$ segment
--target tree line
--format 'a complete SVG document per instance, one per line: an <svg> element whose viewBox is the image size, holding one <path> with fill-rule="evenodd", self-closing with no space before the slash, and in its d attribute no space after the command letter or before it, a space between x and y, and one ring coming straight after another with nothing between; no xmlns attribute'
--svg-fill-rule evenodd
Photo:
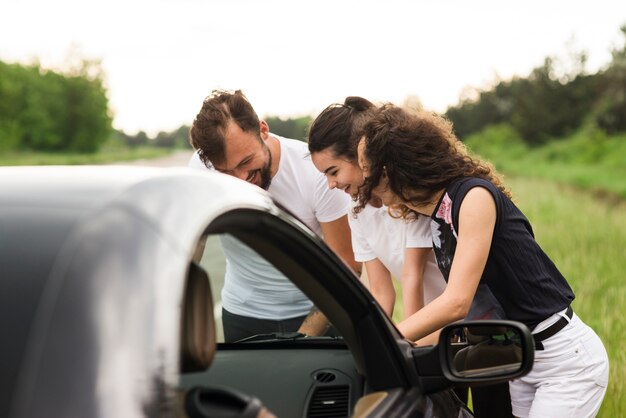
<svg viewBox="0 0 626 418"><path fill-rule="evenodd" d="M623 45L613 49L611 61L607 67L594 74L588 74L585 70L587 55L583 52L574 53L569 64L556 58L547 57L542 66L535 68L528 77L515 77L510 80L499 80L492 88L474 92L468 97L462 99L458 105L448 108L446 115L453 123L458 136L463 139L490 126L507 123L529 147L540 146L553 139L566 137L586 125L594 127L609 135L626 132L626 24L620 28L623 38Z"/></svg>
<svg viewBox="0 0 626 418"><path fill-rule="evenodd" d="M553 139L567 136L584 126L592 126L609 135L626 132L626 24L621 27L624 44L612 50L612 59L606 68L592 74L585 72L586 52L574 53L569 64L557 58L549 57L526 77L515 77L509 80L497 80L490 89L474 90L462 97L458 104L447 109L444 115L453 122L457 134L462 140L494 125L504 124L511 129L530 147L539 146ZM26 150L72 152L96 152L107 140L130 147L149 146L172 148L189 147L189 126L184 125L171 132L159 132L155 138L149 138L145 132L130 135L112 128L113 117L110 110L100 62L82 60L64 73L43 69L39 64L27 65L0 63L0 151L13 150ZM266 120L274 133L287 137L305 140L312 117L286 118L267 116Z"/></svg>
<svg viewBox="0 0 626 418"><path fill-rule="evenodd" d="M191 148L189 141L189 133L190 127L186 125L183 125L173 131L168 132L164 131L158 132L155 138L150 138L146 132L140 131L134 135L127 134L126 132L116 130L113 134L111 141L116 143L120 143L131 148L142 146L152 146L160 148Z"/></svg>
<svg viewBox="0 0 626 418"><path fill-rule="evenodd" d="M111 132L112 121L100 66L98 62L84 60L78 67L70 69L65 73L45 70L38 64L27 66L0 62L0 151L15 150L70 151L79 152L94 152L108 138Z"/></svg>
<svg viewBox="0 0 626 418"><path fill-rule="evenodd" d="M0 151L28 151L92 153L97 151L105 143L133 148L144 146L171 148L189 148L189 126L184 125L170 132L161 131L152 139L144 130L132 135L112 128L113 119L104 82L104 74L98 61L82 60L68 71L55 71L42 68L38 63L30 65L13 64L0 61ZM275 133L283 136L304 140L311 120L310 116L286 119L275 116L266 118Z"/></svg>
<svg viewBox="0 0 626 418"><path fill-rule="evenodd" d="M115 131L113 135L113 141L124 144L130 147L147 146L151 146L169 148L190 148L189 135L190 126L183 125L176 130L169 132L161 131L154 138L150 138L145 131L139 131L136 135L131 135L121 131ZM296 118L282 118L278 116L266 116L264 119L270 127L272 132L278 135L299 140L305 141L309 125L312 121L312 116L304 116Z"/></svg>

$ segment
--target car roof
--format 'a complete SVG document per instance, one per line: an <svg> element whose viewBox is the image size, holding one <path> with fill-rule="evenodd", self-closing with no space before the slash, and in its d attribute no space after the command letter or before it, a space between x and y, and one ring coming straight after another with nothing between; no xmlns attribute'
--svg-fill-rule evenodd
<svg viewBox="0 0 626 418"><path fill-rule="evenodd" d="M232 206L257 206L268 208L272 206L271 200L265 191L220 173L186 168L164 168L133 166L38 166L34 167L0 167L0 200L4 221L8 223L15 221L26 211L31 219L38 218L41 222L60 223L66 228L75 228L82 223L91 223L91 216L115 206L120 206L158 227L163 234L176 241L187 223L195 224L197 220L193 215L214 217ZM188 236L183 241L188 242Z"/></svg>
<svg viewBox="0 0 626 418"><path fill-rule="evenodd" d="M80 381L76 367L100 369L95 375L106 376L108 367L119 367L116 344L133 351L125 354L140 364L154 362L148 368L130 365L139 374L177 361L177 341L165 341L165 335L172 335L172 318L176 318L184 283L172 279L185 277L196 243L206 227L214 218L234 207L247 207L267 211L275 208L268 194L259 188L220 173L184 168L163 168L128 166L50 166L46 167L0 167L0 325L5 334L0 362L0 389L0 416L8 416L12 398L14 416L37 414L37 402L33 398L40 388L75 384ZM74 393L80 396L96 396L96 387L76 387ZM66 409L67 415L90 416L94 411ZM135 322L131 327L115 327L115 323L128 320ZM78 408L90 402L78 403L65 400L68 408ZM156 359L154 353L160 349L165 359ZM61 354L76 349L73 358ZM124 334L124 329L134 329L133 335ZM177 297L163 297L169 293ZM152 376L136 376L145 379Z"/></svg>

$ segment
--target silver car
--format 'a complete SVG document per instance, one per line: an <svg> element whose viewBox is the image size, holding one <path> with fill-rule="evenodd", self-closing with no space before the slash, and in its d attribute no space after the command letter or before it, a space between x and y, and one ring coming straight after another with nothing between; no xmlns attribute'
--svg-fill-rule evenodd
<svg viewBox="0 0 626 418"><path fill-rule="evenodd" d="M531 336L523 325L510 321L462 322L444 328L438 346L419 347L403 338L356 276L314 233L274 202L267 192L226 175L183 168L113 167L0 167L0 322L4 335L0 349L0 416L13 418L32 417L254 416L303 417L469 417L472 412L453 394L452 386L503 382L526 373L531 368L534 352ZM292 332L253 336L240 342L226 344L221 337L220 296L225 261L218 240L224 234L236 238L269 261L290 280L324 313L338 333L331 336L311 337Z"/></svg>

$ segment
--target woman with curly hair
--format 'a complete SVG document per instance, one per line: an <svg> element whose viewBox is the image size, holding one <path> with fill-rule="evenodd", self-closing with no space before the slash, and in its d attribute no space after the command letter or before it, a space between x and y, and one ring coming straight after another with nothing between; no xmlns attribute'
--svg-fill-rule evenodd
<svg viewBox="0 0 626 418"><path fill-rule="evenodd" d="M602 403L608 381L608 358L600 337L571 310L574 293L566 280L535 240L532 228L528 220L512 201L511 196L492 166L469 155L464 146L455 136L451 124L442 117L426 112L414 112L389 104L381 107L365 124L358 147L358 161L366 178L359 192L358 212L373 198L381 198L384 204L397 208L404 217L429 217L437 263L447 282L444 293L398 325L399 329L408 339L429 341L429 335L446 325L461 319L501 318L522 322L532 331L535 342L535 363L530 373L509 383L514 416L520 417L587 417L596 415Z"/></svg>
<svg viewBox="0 0 626 418"><path fill-rule="evenodd" d="M436 262L432 249L432 239L429 219L425 217L409 220L397 219L379 199L374 198L355 216L349 216L353 249L356 261L363 262L367 274L369 290L387 314L391 317L396 303L396 295L392 280L392 276L400 282L404 318L408 317L442 293L446 284ZM348 96L343 103L330 104L314 120L309 130L308 145L314 165L327 177L329 187L341 189L356 198L364 179L357 161L357 148L360 130L377 108L372 102L357 96ZM498 417L503 418L512 417L508 383L504 383L472 388L472 404L476 418ZM468 388L456 388L455 392L467 404Z"/></svg>
<svg viewBox="0 0 626 418"><path fill-rule="evenodd" d="M387 314L392 317L396 300L392 277L398 280L402 289L402 304L404 317L411 315L443 291L445 283L436 263L432 249L432 241L429 220L405 221L391 217L387 208L376 199L368 204L358 216L349 216L353 251L356 261L363 262L367 274L369 290ZM329 188L338 188L355 198L363 181L363 175L357 161L358 132L377 106L363 97L348 96L342 104L337 103L327 106L313 121L308 133L308 146L313 163L319 171L326 176Z"/></svg>

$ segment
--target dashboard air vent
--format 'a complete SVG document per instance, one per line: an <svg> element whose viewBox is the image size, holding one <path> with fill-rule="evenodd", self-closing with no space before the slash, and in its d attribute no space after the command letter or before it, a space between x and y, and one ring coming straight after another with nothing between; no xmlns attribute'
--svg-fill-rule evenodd
<svg viewBox="0 0 626 418"><path fill-rule="evenodd" d="M321 383L328 383L334 381L336 377L334 373L328 372L322 372L318 373L314 376L315 380Z"/></svg>
<svg viewBox="0 0 626 418"><path fill-rule="evenodd" d="M308 418L347 418L349 414L349 385L342 385L340 386L321 386L316 388L309 405Z"/></svg>

